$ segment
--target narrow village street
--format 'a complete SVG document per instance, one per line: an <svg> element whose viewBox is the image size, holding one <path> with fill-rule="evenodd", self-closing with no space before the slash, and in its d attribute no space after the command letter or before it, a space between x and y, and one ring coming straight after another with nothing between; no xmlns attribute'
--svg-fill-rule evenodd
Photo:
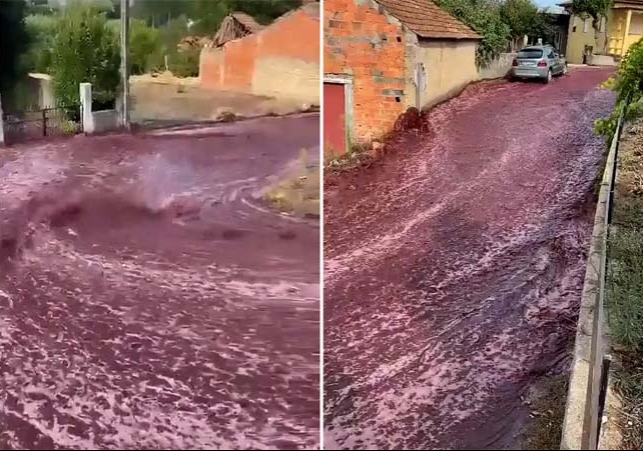
<svg viewBox="0 0 643 451"><path fill-rule="evenodd" d="M609 69L573 68L568 75L549 83L485 83L472 86L459 97L438 106L429 114L430 133L401 137L387 149L387 154L372 166L328 178L325 189L325 371L326 447L351 449L516 449L518 437L529 421L529 409L520 398L546 376L567 370L586 263L586 252L594 208L592 190L604 147L601 138L592 133L594 120L611 112L615 94L598 86L611 74Z"/></svg>
<svg viewBox="0 0 643 451"><path fill-rule="evenodd" d="M261 199L262 190L307 148L311 156L319 153L319 115L305 115L285 118L267 118L205 127L86 137L17 145L0 150L0 404L0 449L314 449L319 444L319 226L314 220L290 218L272 211Z"/></svg>

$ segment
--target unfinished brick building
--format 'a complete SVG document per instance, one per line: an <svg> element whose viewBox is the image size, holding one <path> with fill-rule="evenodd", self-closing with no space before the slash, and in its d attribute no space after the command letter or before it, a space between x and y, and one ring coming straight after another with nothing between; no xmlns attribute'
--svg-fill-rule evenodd
<svg viewBox="0 0 643 451"><path fill-rule="evenodd" d="M478 77L474 51L481 36L428 0L324 0L324 33L324 119L325 149L341 154L353 143L367 142L390 131L397 117L410 105L422 108L430 106L453 95Z"/></svg>
<svg viewBox="0 0 643 451"><path fill-rule="evenodd" d="M267 27L253 29L251 33L239 39L230 40L221 46L202 49L199 75L202 87L238 91L273 97L287 98L311 104L319 104L320 42L320 7L318 2L307 2L304 6L283 16Z"/></svg>

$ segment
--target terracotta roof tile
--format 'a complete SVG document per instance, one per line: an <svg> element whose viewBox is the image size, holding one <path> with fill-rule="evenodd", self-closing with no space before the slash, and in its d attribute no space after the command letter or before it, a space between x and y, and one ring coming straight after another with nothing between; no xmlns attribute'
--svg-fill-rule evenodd
<svg viewBox="0 0 643 451"><path fill-rule="evenodd" d="M479 35L469 27L439 7L430 0L374 0L387 10L391 15L399 20L412 31L421 37L426 38L473 39L481 39Z"/></svg>
<svg viewBox="0 0 643 451"><path fill-rule="evenodd" d="M255 33L259 31L265 27L256 22L256 20L251 16L245 13L241 12L234 12L230 15L246 28L250 33Z"/></svg>

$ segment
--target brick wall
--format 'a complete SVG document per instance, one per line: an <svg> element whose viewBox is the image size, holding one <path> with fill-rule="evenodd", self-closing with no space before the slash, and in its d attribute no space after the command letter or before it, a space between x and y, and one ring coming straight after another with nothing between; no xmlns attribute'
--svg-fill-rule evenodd
<svg viewBox="0 0 643 451"><path fill-rule="evenodd" d="M326 74L351 76L353 80L353 107L351 136L354 142L365 142L382 135L390 131L398 115L403 112L405 103L405 33L400 22L391 17L373 0L324 0L324 70Z"/></svg>
<svg viewBox="0 0 643 451"><path fill-rule="evenodd" d="M281 97L311 103L319 104L319 62L320 58L319 33L320 28L318 3L310 3L297 10L285 15L258 33L238 40L232 41L220 48L212 49L203 49L200 60L200 81L203 86L216 89L235 90L274 97Z"/></svg>

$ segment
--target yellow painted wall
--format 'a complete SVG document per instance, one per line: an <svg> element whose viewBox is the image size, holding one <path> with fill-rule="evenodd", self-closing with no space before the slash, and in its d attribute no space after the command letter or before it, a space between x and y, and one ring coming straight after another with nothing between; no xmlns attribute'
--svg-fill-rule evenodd
<svg viewBox="0 0 643 451"><path fill-rule="evenodd" d="M422 40L416 45L407 47L406 64L406 79L405 102L407 107L416 106L416 88L413 82L414 69L417 63L421 62L425 65L427 79L425 88L420 97L422 108L429 107L449 98L469 83L478 79L478 72L475 62L476 40L467 40L454 41L446 40Z"/></svg>
<svg viewBox="0 0 643 451"><path fill-rule="evenodd" d="M568 62L574 64L581 64L583 61L583 53L585 46L592 46L594 53L604 52L605 35L604 31L597 34L594 29L589 18L584 21L580 16L572 15L570 18L567 47L565 55ZM608 16L608 27L612 19ZM574 32L574 26L576 27Z"/></svg>
<svg viewBox="0 0 643 451"><path fill-rule="evenodd" d="M612 19L609 24L609 53L617 55L622 53L622 49L625 47L624 36L626 25L627 10L622 9L617 9L612 11Z"/></svg>
<svg viewBox="0 0 643 451"><path fill-rule="evenodd" d="M637 11L632 11L629 33L625 36L627 20L627 14L628 10L623 8L616 8L611 10L608 20L608 44L607 53L617 55L624 55L630 46L643 38L643 12ZM572 15L570 23L568 47L567 51L568 61L575 63L582 62L582 52L585 44L591 45L592 38L583 34L579 35L579 30L582 30L582 20L576 16L577 29L577 33L572 33L572 29L574 18ZM600 46L602 47L605 34L601 34L599 42Z"/></svg>
<svg viewBox="0 0 643 451"><path fill-rule="evenodd" d="M628 37L626 35L625 40L623 51L624 56L631 45L639 41L643 36L643 13L639 12L633 12L632 14Z"/></svg>

